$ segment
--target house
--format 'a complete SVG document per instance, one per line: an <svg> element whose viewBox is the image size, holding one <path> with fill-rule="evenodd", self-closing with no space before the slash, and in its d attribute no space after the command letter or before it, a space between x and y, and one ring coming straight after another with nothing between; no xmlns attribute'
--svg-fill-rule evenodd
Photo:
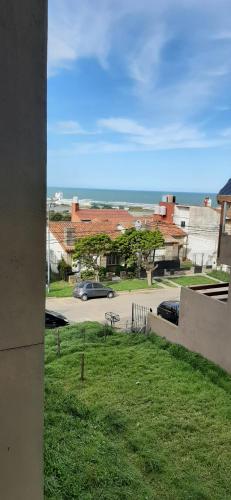
<svg viewBox="0 0 231 500"><path fill-rule="evenodd" d="M179 325L176 326L160 318L153 314L149 315L148 323L150 329L159 335L166 338L170 341L184 346L192 351L199 353L219 365L226 370L231 373L231 280L227 283L220 283L209 285L196 286L188 288L182 288L181 293L180 304ZM226 212L231 208L231 181L229 181L223 189L219 193L217 198L218 202L221 206L220 215L218 249L218 263L221 265L231 266L231 235L226 232Z"/></svg>
<svg viewBox="0 0 231 500"><path fill-rule="evenodd" d="M72 202L71 211L71 222L80 222L85 223L92 222L110 222L120 224L133 224L133 217L127 210L123 209L96 209L92 208L86 209L80 208L79 201L78 203L78 198L74 197Z"/></svg>
<svg viewBox="0 0 231 500"><path fill-rule="evenodd" d="M156 211L158 214L157 216L164 222L171 224L173 223L180 228L184 230L187 234L184 245L181 249L180 258L188 259L192 261L195 265L203 267L204 266L215 267L217 262L217 254L219 231L220 209L212 208L206 198L204 202L204 206L194 206L178 204L176 202L176 197L168 195L167 200L160 202L159 206ZM230 223L231 221L231 212L230 214Z"/></svg>
<svg viewBox="0 0 231 500"><path fill-rule="evenodd" d="M57 272L58 263L62 258L76 270L79 269L73 261L73 254L75 241L85 236L100 234L104 233L109 235L113 240L127 229L134 227L138 229L146 228L152 230L160 229L165 239L165 248L156 250L156 258L157 262L164 262L161 267L168 266L174 268L179 266L179 256L186 237L186 233L174 224L163 223L156 219L154 215L150 217L142 218L139 221L125 210L109 209L80 209L78 202L75 198L72 204L72 221L49 222L47 230L47 250L50 254L50 263L52 272ZM100 263L101 265L112 269L120 263L117 255L112 254L102 258Z"/></svg>

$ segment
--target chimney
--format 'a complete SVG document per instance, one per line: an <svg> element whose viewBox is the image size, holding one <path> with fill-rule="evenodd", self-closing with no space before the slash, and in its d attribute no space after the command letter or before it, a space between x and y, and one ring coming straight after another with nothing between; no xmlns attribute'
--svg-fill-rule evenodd
<svg viewBox="0 0 231 500"><path fill-rule="evenodd" d="M72 222L76 221L75 220L75 215L80 209L78 198L79 197L73 197L72 203L71 218Z"/></svg>
<svg viewBox="0 0 231 500"><path fill-rule="evenodd" d="M162 209L160 207L160 214L162 218L163 221L167 223L173 223L174 213L175 209L176 197L172 195L167 195L163 197L163 201L160 202L159 205Z"/></svg>
<svg viewBox="0 0 231 500"><path fill-rule="evenodd" d="M64 242L66 246L74 246L75 241L76 239L75 232L74 228L70 227L66 227L64 230Z"/></svg>

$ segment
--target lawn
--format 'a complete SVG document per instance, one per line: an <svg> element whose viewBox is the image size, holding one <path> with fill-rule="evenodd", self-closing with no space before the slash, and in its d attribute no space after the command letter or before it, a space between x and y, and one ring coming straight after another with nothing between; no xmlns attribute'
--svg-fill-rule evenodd
<svg viewBox="0 0 231 500"><path fill-rule="evenodd" d="M112 288L116 291L129 291L149 288L148 285L147 280L141 279L129 279L127 280L123 280L119 282L108 282L103 284ZM48 295L50 297L71 297L73 292L73 286L64 281L57 281L50 284L50 291ZM154 282L151 288L159 288L158 283Z"/></svg>
<svg viewBox="0 0 231 500"><path fill-rule="evenodd" d="M62 329L61 335L61 356L57 358L54 332L46 333L45 390L45 500L62 500L78 499L83 500L114 500L121 499L152 500L157 499L182 500L229 499L231 489L231 464L230 457L231 429L230 425L231 411L230 404L231 378L220 369L198 356L155 336L115 334L104 339L102 327L94 322ZM80 383L80 354L85 350L85 381Z"/></svg>
<svg viewBox="0 0 231 500"><path fill-rule="evenodd" d="M207 273L209 277L215 278L221 281L225 282L229 282L230 280L230 274L227 272L215 270L212 271L208 273Z"/></svg>
<svg viewBox="0 0 231 500"><path fill-rule="evenodd" d="M164 279L160 279L158 282L158 283L163 284L168 287L173 287L175 288L176 286L172 280L170 279L171 280L166 279L168 280Z"/></svg>
<svg viewBox="0 0 231 500"><path fill-rule="evenodd" d="M181 286L187 286L200 285L213 284L218 283L210 277L203 275L200 276L183 276L175 278L169 278L169 280Z"/></svg>
<svg viewBox="0 0 231 500"><path fill-rule="evenodd" d="M116 291L130 291L142 289L159 288L158 284L155 281L152 286L153 287L149 287L146 279L124 279L126 280L122 280L119 282L109 282L105 283L107 287L108 286L112 288Z"/></svg>
<svg viewBox="0 0 231 500"><path fill-rule="evenodd" d="M71 285L65 281L57 281L50 284L50 290L48 294L49 297L71 297L73 292L73 285Z"/></svg>

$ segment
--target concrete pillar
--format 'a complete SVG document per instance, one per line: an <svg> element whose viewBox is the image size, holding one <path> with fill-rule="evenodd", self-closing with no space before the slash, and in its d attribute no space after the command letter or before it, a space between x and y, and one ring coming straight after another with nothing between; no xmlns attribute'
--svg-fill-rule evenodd
<svg viewBox="0 0 231 500"><path fill-rule="evenodd" d="M47 32L47 0L1 0L0 58L1 75L0 80L0 205L1 225L0 270L1 295L0 302L0 478L0 498L6 500L39 500L43 498L43 482L42 478L43 462L43 348L44 324L45 258L46 157L46 54Z"/></svg>

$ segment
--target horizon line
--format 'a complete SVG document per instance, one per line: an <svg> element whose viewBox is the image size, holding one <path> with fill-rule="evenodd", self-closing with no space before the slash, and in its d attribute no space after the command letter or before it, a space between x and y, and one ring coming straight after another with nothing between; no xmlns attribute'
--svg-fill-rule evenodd
<svg viewBox="0 0 231 500"><path fill-rule="evenodd" d="M140 189L126 188L128 189L120 188L104 188L96 187L98 188L90 187L86 187L78 186L80 187L73 186L75 187L67 186L57 186L47 185L47 188L68 189L80 189L100 191L122 191L127 192L125 191L138 192L162 193L171 194L179 193L196 194L204 194L209 193L207 194L217 195L218 191L217 192L209 191L182 191L171 189L164 189L166 190L160 189L153 190L147 189Z"/></svg>

